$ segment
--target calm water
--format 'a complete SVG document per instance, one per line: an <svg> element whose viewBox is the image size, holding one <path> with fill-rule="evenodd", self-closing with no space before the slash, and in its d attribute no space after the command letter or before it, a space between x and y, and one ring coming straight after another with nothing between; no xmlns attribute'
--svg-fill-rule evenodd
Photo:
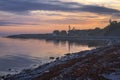
<svg viewBox="0 0 120 80"><path fill-rule="evenodd" d="M48 58L52 56L54 57L58 57L62 56L67 53L79 52L80 51L93 49L93 47L89 47L86 45L82 45L75 43L68 44L70 43L66 41L63 42L55 41L37 40L31 39L14 39L4 38L0 38L0 74L12 73L17 72L21 70L27 68L29 68L38 67L36 66L52 61Z"/></svg>

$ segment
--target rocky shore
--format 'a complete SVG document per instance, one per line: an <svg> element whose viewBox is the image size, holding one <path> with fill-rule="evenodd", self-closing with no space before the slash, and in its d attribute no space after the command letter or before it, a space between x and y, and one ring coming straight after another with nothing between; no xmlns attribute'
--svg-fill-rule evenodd
<svg viewBox="0 0 120 80"><path fill-rule="evenodd" d="M120 45L110 45L112 46L108 46L99 48L89 51L85 51L72 54L64 56L60 58L58 58L54 61L50 63L45 64L37 68L32 70L32 69L25 70L18 74L14 75L10 75L1 77L1 79L6 80L120 80Z"/></svg>

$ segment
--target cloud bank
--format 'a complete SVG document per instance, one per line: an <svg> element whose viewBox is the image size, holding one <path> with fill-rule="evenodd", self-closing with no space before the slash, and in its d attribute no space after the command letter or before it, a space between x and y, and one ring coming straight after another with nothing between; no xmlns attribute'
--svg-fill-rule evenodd
<svg viewBox="0 0 120 80"><path fill-rule="evenodd" d="M71 12L88 12L100 14L105 14L110 15L116 13L120 13L120 11L119 10L105 7L96 5L86 5L75 2L69 2L53 1L49 1L45 0L45 2L44 2L41 0L29 1L31 0L0 0L0 11L13 12L17 13L26 12L38 10L43 10L52 11L56 11Z"/></svg>
<svg viewBox="0 0 120 80"><path fill-rule="evenodd" d="M84 17L81 17L82 15L86 17L83 18L85 18L84 21L89 20L89 18L97 19L98 18L91 15L92 14L100 16L106 16L110 18L111 17L115 18L119 18L120 16L120 10L119 10L112 8L96 5L90 4L92 5L82 4L84 3L72 2L68 1L68 2L57 0L44 0L44 3L43 0L0 0L0 15L1 17L0 22L0 26L6 26L29 25L38 25L47 23L54 24L69 24L67 23L75 24L79 24L83 19L81 19ZM80 17L75 17L73 16L75 15L70 16L70 14L80 15ZM56 18L57 19L49 18L47 17L52 16ZM37 16L36 14L32 14L32 12L37 12L38 10ZM68 15L62 15L66 12L68 12ZM88 15L86 14L83 13L88 13ZM45 11L47 11L47 13L44 12ZM59 16L60 19L58 19ZM43 11L43 13L41 12L42 11ZM27 14L29 13L30 15ZM57 15L58 17L56 17ZM102 19L104 19L103 17ZM51 12L53 13L50 13Z"/></svg>

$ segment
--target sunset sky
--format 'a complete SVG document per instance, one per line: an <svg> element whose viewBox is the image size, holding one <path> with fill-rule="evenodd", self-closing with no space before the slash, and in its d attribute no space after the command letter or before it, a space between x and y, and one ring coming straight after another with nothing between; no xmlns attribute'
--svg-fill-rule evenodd
<svg viewBox="0 0 120 80"><path fill-rule="evenodd" d="M63 29L68 30L68 26L71 25L71 27L75 27L77 29L92 29L96 27L100 27L101 28L105 27L108 23L108 21L110 18L114 20L120 21L120 0L0 0L0 35L5 34L28 33L47 33L51 32L56 29L63 30Z"/></svg>

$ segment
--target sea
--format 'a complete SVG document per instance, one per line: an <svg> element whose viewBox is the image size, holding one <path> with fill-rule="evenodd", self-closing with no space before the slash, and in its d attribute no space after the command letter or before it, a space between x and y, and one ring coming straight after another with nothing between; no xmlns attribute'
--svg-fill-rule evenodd
<svg viewBox="0 0 120 80"><path fill-rule="evenodd" d="M10 38L0 37L0 75L13 74L15 74L21 72L23 70L32 68L30 69L32 69L37 67L46 63L48 63L55 60L54 58L60 57L64 56L64 55L69 53L72 54L76 52L82 52L80 51L90 50L96 48L95 46L93 47L90 46L86 44L83 44L74 42L64 41L52 40L36 39L14 39ZM50 59L51 56L54 59Z"/></svg>

